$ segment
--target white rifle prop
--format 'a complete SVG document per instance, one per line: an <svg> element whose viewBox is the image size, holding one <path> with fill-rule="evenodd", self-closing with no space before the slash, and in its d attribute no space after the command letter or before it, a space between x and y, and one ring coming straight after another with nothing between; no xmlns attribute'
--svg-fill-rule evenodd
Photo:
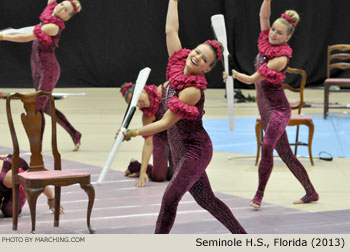
<svg viewBox="0 0 350 252"><path fill-rule="evenodd" d="M218 41L222 43L225 49L223 53L224 65L224 69L228 76L226 83L226 95L228 112L229 120L229 128L230 130L234 130L234 85L233 78L230 78L229 73L229 53L227 45L227 37L226 33L225 20L223 15L221 14L217 14L219 15L214 15L211 17L211 21L213 29L218 40Z"/></svg>
<svg viewBox="0 0 350 252"><path fill-rule="evenodd" d="M32 33L34 31L34 27L36 26L28 26L30 27L25 27L17 29L11 28L12 27L4 29L0 31L1 34L10 35L21 34L25 34Z"/></svg>
<svg viewBox="0 0 350 252"><path fill-rule="evenodd" d="M151 70L150 68L144 68L144 69L140 71L138 77L136 81L135 88L132 97L131 102L130 102L126 112L122 123L121 128L116 138L111 151L110 152L106 162L103 168L97 181L97 184L101 184L103 181L116 155L121 144L124 139L124 134L123 134L127 129L130 123L134 113L136 109L136 106L149 75Z"/></svg>
<svg viewBox="0 0 350 252"><path fill-rule="evenodd" d="M58 100L66 98L70 96L85 96L86 94L85 92L75 93L68 93L62 92L64 93L58 93L54 92L53 94L52 92L52 97L53 95L54 99Z"/></svg>
<svg viewBox="0 0 350 252"><path fill-rule="evenodd" d="M72 92L53 92L52 95L55 96L84 96L87 94L84 92L76 92L78 93Z"/></svg>

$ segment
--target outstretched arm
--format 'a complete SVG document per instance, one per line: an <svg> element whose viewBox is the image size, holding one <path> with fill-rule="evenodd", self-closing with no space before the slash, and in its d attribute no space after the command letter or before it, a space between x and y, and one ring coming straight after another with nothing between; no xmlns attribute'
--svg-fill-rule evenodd
<svg viewBox="0 0 350 252"><path fill-rule="evenodd" d="M31 33L23 34L0 34L0 40L15 42L21 42L23 43L32 41L37 39L33 32L29 32ZM50 23L43 25L41 28L42 31L49 36L55 36L57 35L59 31L59 27L55 24Z"/></svg>
<svg viewBox="0 0 350 252"><path fill-rule="evenodd" d="M145 138L143 147L142 152L142 158L139 179L136 184L137 187L143 187L146 181L147 183L148 181L148 176L146 172L151 156L153 152L153 137L151 136L147 136L149 137ZM142 121L144 126L148 125L154 121L156 117L151 117L144 114L143 113Z"/></svg>
<svg viewBox="0 0 350 252"><path fill-rule="evenodd" d="M181 119L180 116L179 116L174 113L169 109L167 111L162 118L162 119L156 122L152 123L137 130L135 131L136 135L148 135L163 131L169 128ZM196 104L200 99L201 95L199 88L189 87L184 89L179 93L179 100L188 105L192 106Z"/></svg>
<svg viewBox="0 0 350 252"><path fill-rule="evenodd" d="M265 79L265 77L261 75L258 71L256 72L252 75L247 75L239 72L233 69L232 72L232 77L239 80L240 81L247 84L253 84L257 82L261 81ZM276 72L280 72L284 70L287 65L289 59L285 56L280 56L282 57L277 57L270 60L269 61L267 65L268 69L269 69ZM225 75L224 78L225 80Z"/></svg>
<svg viewBox="0 0 350 252"><path fill-rule="evenodd" d="M236 70L232 70L232 76L233 78L238 80L246 84L253 84L260 81L264 80L264 78L258 73L260 72L256 72L252 75L249 75L238 72Z"/></svg>
<svg viewBox="0 0 350 252"><path fill-rule="evenodd" d="M167 15L166 22L166 40L168 52L169 57L173 55L173 53L182 48L181 41L180 41L178 32L179 30L178 7L178 0L169 0Z"/></svg>
<svg viewBox="0 0 350 252"><path fill-rule="evenodd" d="M32 31L31 33L25 34L0 34L0 40L15 42L20 42L24 43L25 42L29 42L35 40L36 38L33 33Z"/></svg>
<svg viewBox="0 0 350 252"><path fill-rule="evenodd" d="M271 0L264 0L261 6L260 13L260 23L261 31L264 31L269 29L270 28L270 24L271 6Z"/></svg>

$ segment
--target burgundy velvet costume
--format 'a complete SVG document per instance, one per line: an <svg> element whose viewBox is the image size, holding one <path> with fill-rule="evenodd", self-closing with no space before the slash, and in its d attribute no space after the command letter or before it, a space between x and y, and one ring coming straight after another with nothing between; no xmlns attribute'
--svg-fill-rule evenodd
<svg viewBox="0 0 350 252"><path fill-rule="evenodd" d="M263 128L265 132L262 149L262 155L259 167L259 185L255 196L253 200L254 203L260 205L263 197L265 188L273 167L273 151L275 148L281 158L305 189L306 194L301 200L306 203L317 200L318 196L312 184L304 167L297 159L292 152L290 147L285 129L290 119L291 113L291 109L288 101L285 95L282 83L285 78L285 70L281 72L276 72L268 68L267 64L269 60L275 57L284 56L291 58L292 54L292 49L286 44L275 46L271 45L268 40L269 30L261 32L258 42L259 53L255 60L255 68L266 80L256 83L258 107L262 122Z"/></svg>
<svg viewBox="0 0 350 252"><path fill-rule="evenodd" d="M233 233L246 233L227 206L215 196L212 190L205 170L211 159L213 150L211 141L202 124L202 116L204 113L204 92L207 83L204 75L184 75L184 69L187 57L190 52L188 49L181 49L173 54L169 59L167 71L167 78L170 84L170 88L167 100L168 109L182 118L177 123L167 130L169 144L174 164L176 164L174 174L165 191L156 225L155 233L169 233L174 223L179 202L185 193L189 191L199 205L208 211ZM201 89L201 98L195 106L190 106L179 100L178 96L179 92L188 87L195 87Z"/></svg>
<svg viewBox="0 0 350 252"><path fill-rule="evenodd" d="M146 172L148 176L152 181L161 182L167 179L170 180L172 175L173 171L169 146L167 138L167 133L168 132L165 131L154 134L152 139L153 143L153 165L149 164ZM162 86L162 95L161 97L157 90L157 86L153 85L148 85L143 89L148 93L150 100L150 107L148 108L141 109L143 113L150 117L155 116L155 122L161 119L165 113L167 108L166 107L165 100L167 92L167 89ZM140 171L141 167L141 163L137 161L132 161L129 165L128 170L132 173ZM145 138L150 136L144 136Z"/></svg>
<svg viewBox="0 0 350 252"><path fill-rule="evenodd" d="M3 162L2 169L0 175L0 205L2 213L7 217L12 217L12 203L13 205L12 196L12 189L7 187L3 184L3 181L8 171L10 171L12 167L12 155L8 155L7 157L0 157L0 159L4 161ZM20 185L19 188L19 213L21 212L26 200L26 197L24 193L24 189L22 185ZM19 172L23 172L29 169L29 167L25 160L24 161L21 157L19 160Z"/></svg>
<svg viewBox="0 0 350 252"><path fill-rule="evenodd" d="M41 23L35 26L34 30L34 34L37 39L33 41L32 47L31 62L32 76L35 90L40 91L52 92L55 87L60 75L60 67L55 55L55 50L58 46L58 42L62 31L65 27L64 22L59 18L52 16L53 11L57 4L56 2L52 2L45 8L40 17ZM56 109L56 121L69 133L73 140L74 144L80 143L81 134L77 131L74 128L63 114L63 113ZM47 97L40 97L37 103L37 110L43 113L50 115L50 104ZM57 35L53 37L46 35L41 29L42 25L49 23L55 24L59 27L59 31ZM45 121L43 119L43 125L45 125Z"/></svg>

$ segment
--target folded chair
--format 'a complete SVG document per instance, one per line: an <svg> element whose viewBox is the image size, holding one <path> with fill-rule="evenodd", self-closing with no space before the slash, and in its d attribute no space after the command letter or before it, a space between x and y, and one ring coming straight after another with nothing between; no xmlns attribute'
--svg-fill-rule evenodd
<svg viewBox="0 0 350 252"><path fill-rule="evenodd" d="M340 109L345 108L350 108L348 105L343 105L339 104L330 106L329 103L329 98L330 92L349 92L350 89L341 89L341 87L350 87L350 78L331 78L331 71L334 70L336 71L347 70L350 72L350 44L338 44L334 45L328 46L327 64L327 77L324 83L324 119L327 119L328 112L330 107L332 108L336 108ZM335 86L339 87L333 90L329 87Z"/></svg>
<svg viewBox="0 0 350 252"><path fill-rule="evenodd" d="M55 186L55 202L54 227L59 227L60 209L61 187L80 183L80 187L87 193L89 200L87 210L87 225L90 233L94 233L94 230L90 224L90 218L95 197L95 193L94 188L91 184L90 174L70 171L61 169L61 159L57 147L56 122L54 98L50 93L40 91L35 93L27 94L22 94L16 93L8 97L6 103L6 108L9 127L13 144L13 149L12 182L13 186L12 190L13 200L13 230L17 230L18 218L18 206L19 186L22 185L29 205L32 224L32 233L35 233L36 209L36 204L38 196L44 191L45 186L51 185ZM23 103L24 111L20 116L23 125L27 136L29 140L31 156L30 159L30 167L28 172L18 173L18 169L20 150L12 115L11 110L11 100L18 99ZM43 113L36 111L36 103L39 97L44 98L46 96L51 107L51 123L52 127L51 134L51 140L52 152L54 160L54 169L49 169L45 166L41 152L42 150L43 126Z"/></svg>
<svg viewBox="0 0 350 252"><path fill-rule="evenodd" d="M312 154L312 143L314 132L314 126L312 118L301 114L301 110L303 106L304 100L304 89L306 82L306 74L305 70L288 67L287 72L289 74L296 74L300 76L301 83L299 89L296 89L291 86L287 84L283 84L283 88L299 94L299 101L290 104L292 110L297 110L299 114L292 114L288 126L297 126L296 131L296 138L295 143L290 143L290 145L295 146L294 155L297 155L297 149L299 145L304 146L308 146L309 156L311 165L314 165ZM263 129L261 120L260 115L256 120L256 124L255 128L257 141L257 150L256 161L255 165L257 165L259 160L260 153L263 140ZM299 131L300 125L304 125L309 128L309 132L308 143L304 143L299 141Z"/></svg>

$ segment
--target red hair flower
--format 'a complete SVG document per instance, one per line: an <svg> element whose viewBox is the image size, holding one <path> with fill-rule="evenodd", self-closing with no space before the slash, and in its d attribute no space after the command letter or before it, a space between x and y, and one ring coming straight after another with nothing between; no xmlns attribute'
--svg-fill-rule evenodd
<svg viewBox="0 0 350 252"><path fill-rule="evenodd" d="M215 50L216 54L216 60L219 61L221 60L221 57L222 53L221 48L219 43L211 40L208 40L203 43L211 45Z"/></svg>
<svg viewBox="0 0 350 252"><path fill-rule="evenodd" d="M122 96L124 97L126 92L131 86L131 85L134 83L130 82L126 84L125 84L122 91Z"/></svg>
<svg viewBox="0 0 350 252"><path fill-rule="evenodd" d="M79 10L76 4L73 0L69 0L73 6L74 10L74 13L77 14Z"/></svg>
<svg viewBox="0 0 350 252"><path fill-rule="evenodd" d="M293 21L291 17L290 17L285 13L284 13L280 16L289 22L294 28L296 27L296 23Z"/></svg>

